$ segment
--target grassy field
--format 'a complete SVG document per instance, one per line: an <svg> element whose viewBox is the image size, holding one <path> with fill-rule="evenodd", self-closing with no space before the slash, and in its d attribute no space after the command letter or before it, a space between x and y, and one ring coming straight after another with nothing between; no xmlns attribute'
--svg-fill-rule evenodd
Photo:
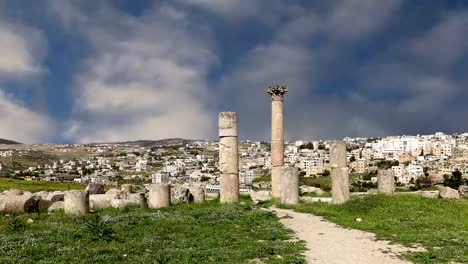
<svg viewBox="0 0 468 264"><path fill-rule="evenodd" d="M296 211L320 215L331 221L346 227L374 232L379 239L384 239L410 246L419 244L426 248L427 252L413 253L404 256L415 263L448 263L452 261L458 263L468 263L468 200L447 200L426 198L409 194L392 196L380 195L371 195L360 197L354 197L348 202L342 205L334 205L322 203L303 204L293 207ZM356 218L362 218L362 222L355 221Z"/></svg>
<svg viewBox="0 0 468 264"><path fill-rule="evenodd" d="M306 263L300 253L304 250L304 243L291 241L292 232L283 227L273 213L252 208L250 204L222 205L216 200L201 205L195 204L183 204L160 210L135 208L125 209L108 209L83 217L66 216L62 213L46 214L28 214L8 218L0 216L0 263L156 263L245 263L249 260L261 259L268 263ZM27 219L32 219L34 223L27 223Z"/></svg>
<svg viewBox="0 0 468 264"><path fill-rule="evenodd" d="M38 181L28 181L8 179L0 179L0 192L6 190L13 189L17 189L29 191L33 192L44 191L56 191L77 190L84 190L87 186L83 184L69 183L56 182Z"/></svg>

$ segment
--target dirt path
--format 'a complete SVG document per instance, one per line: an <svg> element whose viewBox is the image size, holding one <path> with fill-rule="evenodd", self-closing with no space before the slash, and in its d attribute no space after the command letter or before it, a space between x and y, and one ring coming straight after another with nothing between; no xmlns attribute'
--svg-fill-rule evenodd
<svg viewBox="0 0 468 264"><path fill-rule="evenodd" d="M321 217L309 214L299 213L289 210L274 208L270 210L275 211L283 224L294 231L298 239L306 241L307 250L305 254L308 263L341 264L347 264L356 263L363 264L367 263L372 264L376 264L411 263L397 258L401 253L411 251L422 250L420 249L409 248L399 245L390 245L388 241L383 241L375 240L375 235L372 233L349 229L345 229L325 220Z"/></svg>

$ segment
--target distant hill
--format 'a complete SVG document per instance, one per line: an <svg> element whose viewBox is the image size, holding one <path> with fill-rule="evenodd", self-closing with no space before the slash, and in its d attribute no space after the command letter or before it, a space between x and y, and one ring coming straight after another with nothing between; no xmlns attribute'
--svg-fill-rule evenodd
<svg viewBox="0 0 468 264"><path fill-rule="evenodd" d="M198 140L193 140L178 138L169 138L171 139L153 140L141 140L131 141L121 142L117 142L107 143L110 144L120 144L135 145L147 147L157 147L167 145L182 145L190 143L196 141L200 141ZM90 145L101 144L103 143L92 143L94 144L90 144Z"/></svg>
<svg viewBox="0 0 468 264"><path fill-rule="evenodd" d="M0 138L0 144L23 144L21 143L9 140L3 139Z"/></svg>

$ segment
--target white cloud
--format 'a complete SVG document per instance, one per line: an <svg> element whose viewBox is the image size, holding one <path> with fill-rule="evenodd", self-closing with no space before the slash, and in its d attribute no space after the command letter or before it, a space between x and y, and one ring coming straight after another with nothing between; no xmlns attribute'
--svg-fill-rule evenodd
<svg viewBox="0 0 468 264"><path fill-rule="evenodd" d="M18 141L24 143L43 143L54 136L50 131L54 131L54 122L45 115L31 111L18 101L8 95L0 89L0 138L8 139Z"/></svg>
<svg viewBox="0 0 468 264"><path fill-rule="evenodd" d="M21 25L8 23L0 21L0 76L4 79L9 78L19 79L33 75L36 75L43 72L44 70L41 64L41 61L44 55L44 50L45 42L40 31Z"/></svg>
<svg viewBox="0 0 468 264"><path fill-rule="evenodd" d="M138 139L153 139L174 137L197 138L206 138L215 133L214 120L217 116L212 113L210 103L214 100L208 90L206 80L210 67L217 62L210 36L206 30L190 24L184 13L166 6L162 6L149 11L140 17L129 17L113 9L106 9L107 17L89 17L88 23L93 29L85 32L93 46L93 52L84 65L85 70L76 74L74 115L71 122L72 127L66 134L70 139L82 142L101 141L116 141ZM101 23L107 25L108 19L120 21L112 26L100 27Z"/></svg>

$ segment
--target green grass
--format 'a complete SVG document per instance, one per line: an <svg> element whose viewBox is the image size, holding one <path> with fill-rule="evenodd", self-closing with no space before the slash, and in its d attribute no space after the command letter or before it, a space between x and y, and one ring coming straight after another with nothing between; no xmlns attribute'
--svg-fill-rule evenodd
<svg viewBox="0 0 468 264"><path fill-rule="evenodd" d="M221 205L218 200L202 204L183 204L159 210L153 209L132 208L120 210L116 209L103 210L85 217L66 216L62 213L46 214L30 214L15 216L15 224L11 224L11 218L0 217L0 263L173 263L244 263L252 259L261 259L269 263L306 263L301 253L304 249L304 243L289 241L293 234L280 223L276 215L270 212L253 208L249 204ZM28 218L34 219L33 223L25 223ZM23 221L25 225L19 225L17 221Z"/></svg>
<svg viewBox="0 0 468 264"><path fill-rule="evenodd" d="M311 192L312 193L306 193L300 196L305 197L332 197L332 193L330 192L324 192L323 194L319 195L315 193Z"/></svg>
<svg viewBox="0 0 468 264"><path fill-rule="evenodd" d="M413 195L405 194L392 196L382 195L369 195L361 197L354 197L344 205L334 205L323 203L302 204L293 207L296 211L320 215L331 221L346 227L368 231L375 233L379 239L384 239L410 246L419 244L426 248L427 252L409 253L404 256L415 263L448 263L452 261L459 263L468 263L468 200L452 200L434 199ZM362 218L362 222L355 222L357 217Z"/></svg>
<svg viewBox="0 0 468 264"><path fill-rule="evenodd" d="M18 189L32 192L45 191L55 191L78 190L84 190L87 186L83 184L71 183L54 182L40 181L29 181L9 179L0 179L0 192L5 190L14 189Z"/></svg>

